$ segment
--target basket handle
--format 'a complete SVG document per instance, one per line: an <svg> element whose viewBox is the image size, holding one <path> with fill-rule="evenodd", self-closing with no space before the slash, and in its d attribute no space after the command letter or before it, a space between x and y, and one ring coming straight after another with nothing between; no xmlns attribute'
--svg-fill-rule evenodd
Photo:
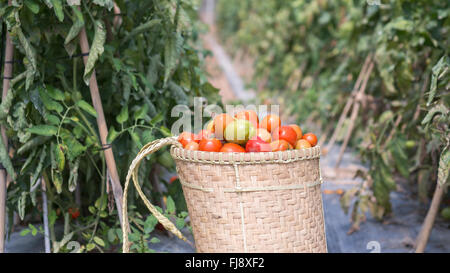
<svg viewBox="0 0 450 273"><path fill-rule="evenodd" d="M178 237L193 246L192 242L188 241L172 222L157 210L148 200L140 187L138 179L138 172L141 161L147 156L157 151L163 147L170 145L181 147L181 145L178 141L176 136L156 140L149 143L142 147L142 148L132 162L127 173L124 191L122 208L123 222L122 226L123 240L123 253L129 253L130 244L128 236L128 231L130 230L127 209L127 200L128 190L130 182L130 178L132 178L135 187L139 195L149 210L164 227Z"/></svg>

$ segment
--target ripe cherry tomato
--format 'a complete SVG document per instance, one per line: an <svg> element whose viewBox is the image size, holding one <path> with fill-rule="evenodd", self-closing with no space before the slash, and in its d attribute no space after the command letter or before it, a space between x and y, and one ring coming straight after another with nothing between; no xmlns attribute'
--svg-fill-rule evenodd
<svg viewBox="0 0 450 273"><path fill-rule="evenodd" d="M271 132L281 125L281 121L279 117L278 116L273 114L269 114L264 118L260 124L260 128L263 128L270 132Z"/></svg>
<svg viewBox="0 0 450 273"><path fill-rule="evenodd" d="M271 152L272 150L272 148L270 144L262 140L260 137L256 136L249 140L246 145L246 152Z"/></svg>
<svg viewBox="0 0 450 273"><path fill-rule="evenodd" d="M178 176L175 175L171 177L169 181L169 184L172 184L174 181L178 179Z"/></svg>
<svg viewBox="0 0 450 273"><path fill-rule="evenodd" d="M202 151L215 152L219 152L222 147L222 145L221 141L215 138L211 138L207 139L204 139L200 141L199 146L199 150Z"/></svg>
<svg viewBox="0 0 450 273"><path fill-rule="evenodd" d="M78 218L80 214L79 210L77 209L79 208L70 208L69 207L68 212L74 220Z"/></svg>
<svg viewBox="0 0 450 273"><path fill-rule="evenodd" d="M214 117L214 133L216 138L220 140L222 140L224 139L223 135L224 131L228 124L234 121L234 119L233 117L229 115L224 113L225 114L220 114Z"/></svg>
<svg viewBox="0 0 450 273"><path fill-rule="evenodd" d="M296 145L295 144L297 140L297 134L293 128L289 126L280 126L275 129L272 135L272 139L274 140L278 140L281 139L286 141L292 145Z"/></svg>
<svg viewBox="0 0 450 273"><path fill-rule="evenodd" d="M258 123L259 121L257 113L253 110L244 110L235 114L235 118L238 119L244 119L250 121L255 128L258 128Z"/></svg>
<svg viewBox="0 0 450 273"><path fill-rule="evenodd" d="M182 145L184 147L190 142L194 141L195 142L199 142L198 138L195 134L188 132L184 132L179 135L178 140Z"/></svg>
<svg viewBox="0 0 450 273"><path fill-rule="evenodd" d="M313 147L317 144L318 140L317 141L317 136L315 134L311 133L306 133L308 134L304 134L302 138L308 141L311 145Z"/></svg>
<svg viewBox="0 0 450 273"><path fill-rule="evenodd" d="M273 152L278 151L284 151L289 149L290 148L290 144L286 141L281 139L282 140L276 140L270 143Z"/></svg>
<svg viewBox="0 0 450 273"><path fill-rule="evenodd" d="M191 143L190 141L187 145L186 143L186 146L183 148L187 150L197 151L199 148L199 144L197 142L193 141Z"/></svg>
<svg viewBox="0 0 450 273"><path fill-rule="evenodd" d="M201 130L197 135L198 141L199 143L202 139L207 138L209 138L214 134L207 130Z"/></svg>
<svg viewBox="0 0 450 273"><path fill-rule="evenodd" d="M302 139L298 140L295 146L295 149L301 149L310 148L312 147L310 143L306 140L305 139Z"/></svg>
<svg viewBox="0 0 450 273"><path fill-rule="evenodd" d="M220 152L224 152L229 153L229 152L240 153L244 153L246 152L244 148L241 146L237 144L233 143L227 143L223 145L223 146L220 150Z"/></svg>
<svg viewBox="0 0 450 273"><path fill-rule="evenodd" d="M295 124L290 124L292 125L288 125L296 132L297 136L297 140L301 139L303 135L302 132L301 128L299 126Z"/></svg>
<svg viewBox="0 0 450 273"><path fill-rule="evenodd" d="M266 129L262 128L258 128L256 134L259 137L264 141L268 143L270 143L272 141L272 137L271 135Z"/></svg>

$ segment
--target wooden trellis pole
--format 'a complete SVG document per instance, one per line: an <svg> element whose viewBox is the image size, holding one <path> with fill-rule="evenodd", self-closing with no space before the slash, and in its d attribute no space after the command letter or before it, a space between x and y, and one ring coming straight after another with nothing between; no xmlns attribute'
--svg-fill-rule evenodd
<svg viewBox="0 0 450 273"><path fill-rule="evenodd" d="M371 60L365 73L359 90L354 99L354 102L352 111L350 119L350 124L343 142L335 167L338 168L341 162L344 153L347 146L352 133L361 104L367 84L369 78L372 70L374 66L374 64Z"/></svg>
<svg viewBox="0 0 450 273"><path fill-rule="evenodd" d="M427 213L426 217L422 226L419 234L416 240L416 246L415 253L423 253L426 247L436 216L438 212L440 203L443 195L445 191L445 185L440 185L437 183L430 207Z"/></svg>
<svg viewBox="0 0 450 273"><path fill-rule="evenodd" d="M352 91L351 96L347 101L341 114L335 129L327 145L325 150L326 152L330 151L336 140L338 133L342 128L341 128L346 117L351 107L355 100L355 97L360 87L362 80L366 74L368 66L371 61L372 57L372 53L370 53L366 58L362 68L355 83L354 87Z"/></svg>
<svg viewBox="0 0 450 273"><path fill-rule="evenodd" d="M107 139L108 131L106 122L103 110L101 99L97 82L96 78L96 74L95 69L92 73L89 83L89 86L93 105L97 113L97 121L100 137L101 143L104 148L104 153L112 187L113 193L115 199L116 207L118 211L119 220L122 227L122 207L123 191L121 186L119 177L114 157L111 146L107 143ZM88 53L90 49L85 28L83 27L79 35L80 41L80 46L82 53ZM85 65L87 64L88 56L83 56L83 60Z"/></svg>
<svg viewBox="0 0 450 273"><path fill-rule="evenodd" d="M0 172L0 253L4 253L5 241L5 233L6 228L5 224L6 214L6 202L7 180L7 173L5 169L1 167ZM6 39L5 58L3 76L3 80L2 101L6 98L10 85L10 81L12 77L13 65L13 56L14 50L13 45L11 41L9 33L5 29L6 33ZM4 126L1 126L1 133L3 142L7 152L8 150L8 141L5 130ZM11 5L11 0L9 0L7 5Z"/></svg>

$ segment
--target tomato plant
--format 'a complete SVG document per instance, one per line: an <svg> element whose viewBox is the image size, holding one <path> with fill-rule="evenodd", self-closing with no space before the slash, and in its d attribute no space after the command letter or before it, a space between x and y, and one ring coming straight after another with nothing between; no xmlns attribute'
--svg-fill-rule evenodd
<svg viewBox="0 0 450 273"><path fill-rule="evenodd" d="M14 182L9 184L7 202L8 214L11 218L15 210L22 220L27 215L34 215L40 203L38 183L44 183L47 189L51 239L54 252L64 251L64 244L73 238L82 242L83 251L105 251L120 242L118 223L103 151L107 149L113 150L120 179L124 180L131 161L145 143L170 135L170 127L175 120L169 111L174 105L183 104L192 107L194 96L205 97L212 104L220 101L217 90L208 83L202 70L204 51L197 40L199 23L197 19L196 4L191 0L99 1L41 1L17 0L9 7L7 1L0 1L0 18L2 25L2 35L9 32L14 48L13 66L13 77L7 98L1 102L0 121L8 134L10 150L0 149L0 160ZM109 128L108 145L101 145L96 120L99 114L92 105L89 87L89 78L95 72L106 122ZM141 165L139 177L153 177L157 168L167 168L174 172L173 162L165 150L150 157L147 163ZM149 232L153 224L143 225L145 209L139 202L134 203L137 194L131 193L130 200L134 223ZM89 53L79 50L79 34L85 29L90 46ZM77 206L80 211L76 224L72 222L67 210ZM63 222L66 228L63 237L54 235L54 225ZM133 227L135 242L144 243L149 237L141 237ZM182 191L179 189L170 193L175 198ZM79 58L87 54L87 66ZM120 14L114 14L115 6L120 9ZM176 198L177 207L184 207ZM150 183L144 183L145 189Z"/></svg>

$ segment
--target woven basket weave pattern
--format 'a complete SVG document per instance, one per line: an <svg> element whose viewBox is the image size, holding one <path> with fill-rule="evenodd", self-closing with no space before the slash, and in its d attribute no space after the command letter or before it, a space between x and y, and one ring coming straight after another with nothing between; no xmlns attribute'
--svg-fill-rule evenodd
<svg viewBox="0 0 450 273"><path fill-rule="evenodd" d="M242 154L239 160L225 156L221 153L188 152L178 148L172 148L171 153L176 162L178 174L181 181L191 220L197 252L327 252L320 185L320 171L319 164L320 148L315 146L314 154L284 153L260 153L256 155ZM240 193L239 189L251 189ZM207 158L213 155L220 158ZM283 163L275 162L281 159ZM219 164L213 162L223 162Z"/></svg>

